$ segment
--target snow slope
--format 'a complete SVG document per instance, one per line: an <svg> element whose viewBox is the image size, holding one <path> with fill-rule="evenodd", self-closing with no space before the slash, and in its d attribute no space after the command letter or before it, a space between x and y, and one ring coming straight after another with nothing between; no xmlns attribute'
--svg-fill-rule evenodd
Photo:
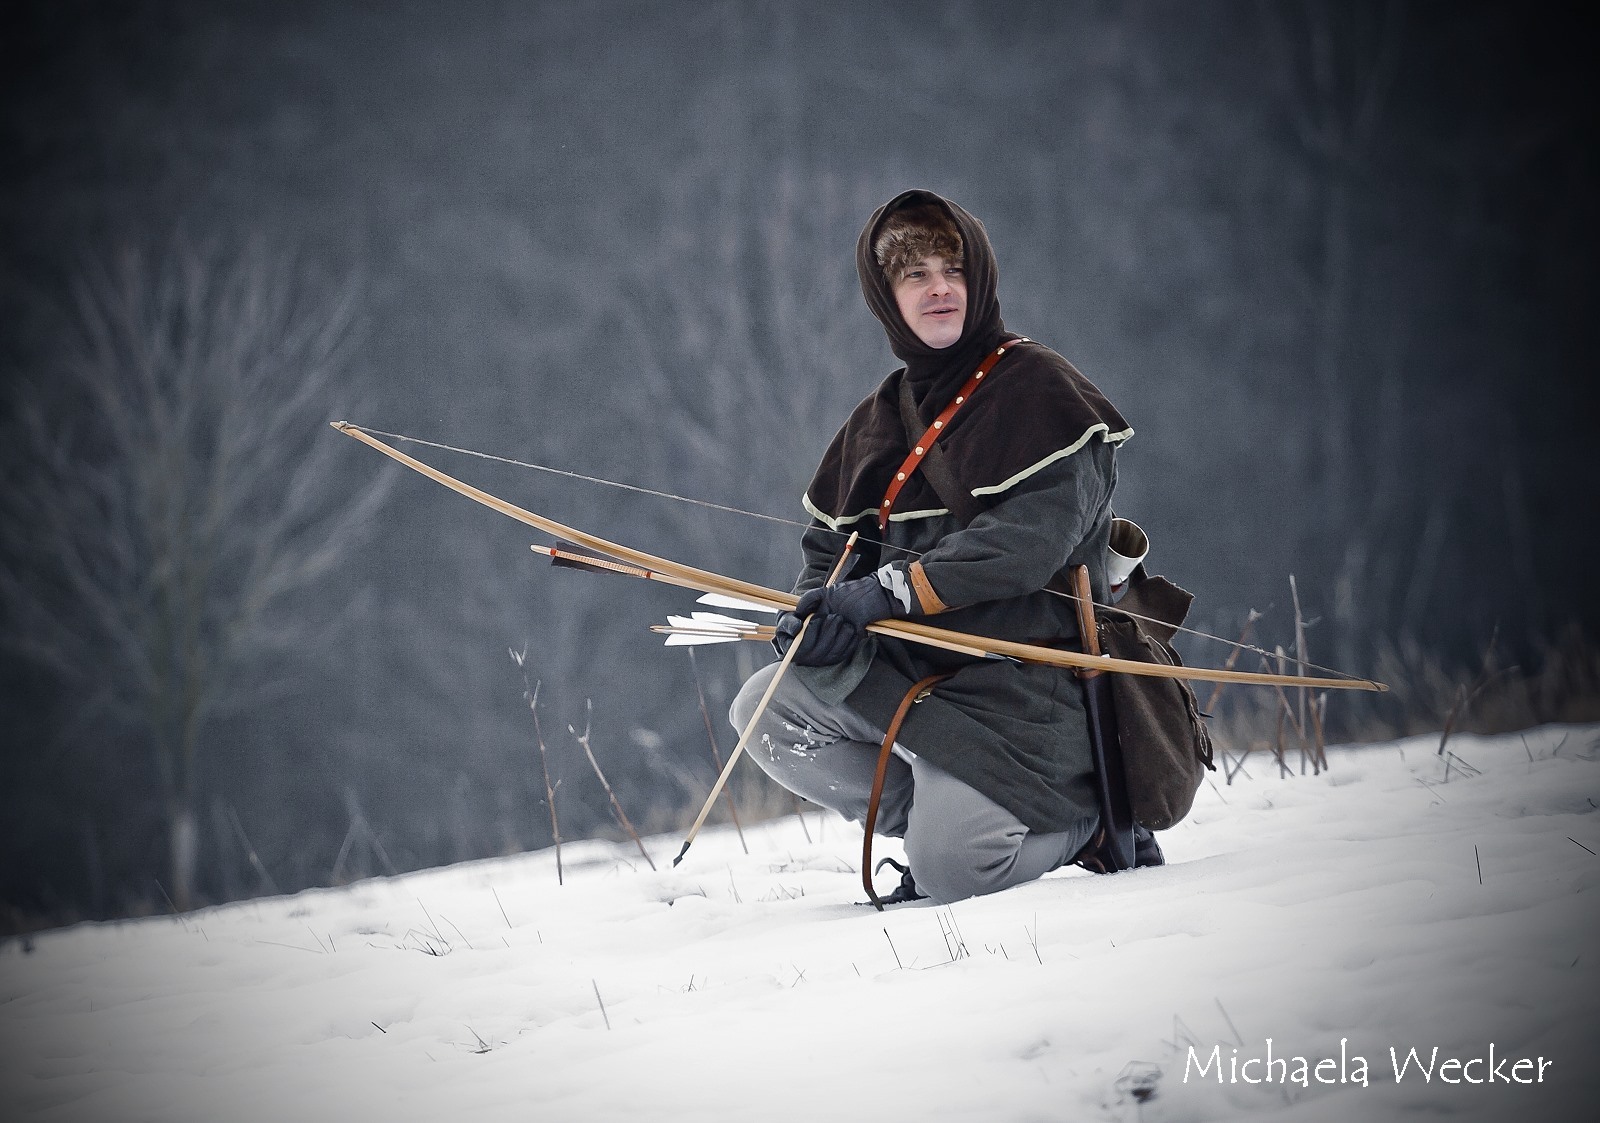
<svg viewBox="0 0 1600 1123"><path fill-rule="evenodd" d="M1432 738L1333 752L1327 775L1283 777L1261 756L1230 786L1206 786L1190 819L1162 837L1171 865L1102 879L1075 870L948 908L921 903L878 913L858 903L859 831L835 817L786 818L746 832L748 856L731 830L707 830L674 872L677 836L646 840L660 870L652 873L632 846L566 845L566 884L558 885L551 851L153 919L75 927L0 946L0 1118L13 1121L660 1121L825 1121L847 1114L873 1120L1030 1121L1109 1120L1555 1120L1592 1118L1597 1100L1596 932L1600 927L1600 727L1551 727L1495 739L1455 737L1446 761Z"/></svg>

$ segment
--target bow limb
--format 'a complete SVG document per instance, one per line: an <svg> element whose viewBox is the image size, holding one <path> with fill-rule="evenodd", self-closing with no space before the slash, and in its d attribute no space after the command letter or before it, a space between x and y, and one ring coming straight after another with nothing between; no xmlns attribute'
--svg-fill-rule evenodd
<svg viewBox="0 0 1600 1123"><path fill-rule="evenodd" d="M868 631L956 651L970 651L973 645L981 645L984 654L1067 668L1104 671L1184 680L1324 689L1351 689L1386 693L1387 686L1378 682L1357 678L1325 678L1137 662L1106 656L1095 656L988 637L971 636L908 621L884 622L867 626ZM946 638L967 640L964 648L949 642Z"/></svg>
<svg viewBox="0 0 1600 1123"><path fill-rule="evenodd" d="M885 620L869 625L867 631L963 654L995 656L1072 669L1089 669L1185 680L1327 689L1388 690L1383 684L1359 678L1317 678L1137 662L955 632L905 620ZM794 609L798 598L792 594L717 574L632 548L568 526L526 510L461 481L385 444L349 422L337 421L330 425L444 486L524 524L651 571L651 579L702 592L716 592L735 596L782 611Z"/></svg>
<svg viewBox="0 0 1600 1123"><path fill-rule="evenodd" d="M702 592L720 592L737 596L779 610L793 609L798 600L793 595L713 573L634 549L565 525L524 509L454 478L380 441L348 422L331 422L332 427L380 451L417 472L454 491L529 526L615 558L650 570L653 579Z"/></svg>

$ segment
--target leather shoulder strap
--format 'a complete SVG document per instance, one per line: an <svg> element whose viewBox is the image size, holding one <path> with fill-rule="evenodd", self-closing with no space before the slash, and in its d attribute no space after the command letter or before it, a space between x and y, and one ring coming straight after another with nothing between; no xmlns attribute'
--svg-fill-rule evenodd
<svg viewBox="0 0 1600 1123"><path fill-rule="evenodd" d="M952 512L963 526L969 525L987 507L967 490L961 487L949 465L942 446L935 443L929 445L918 466L944 506ZM900 412L908 434L915 432L920 425L908 387L902 382L900 398Z"/></svg>
<svg viewBox="0 0 1600 1123"><path fill-rule="evenodd" d="M886 527L896 498L909 478L921 467L926 470L926 458L952 417L978 389L987 375L1009 350L1026 339L1019 338L1007 341L988 354L975 372L935 419L913 443L911 451L891 480L878 514L880 530ZM908 390L902 382L900 406L903 421L907 423L907 437L916 432L917 419L913 410L908 414ZM970 517L963 516L961 508L953 505L932 475L927 477L946 503L965 522L970 522ZM947 483L954 482L946 470Z"/></svg>

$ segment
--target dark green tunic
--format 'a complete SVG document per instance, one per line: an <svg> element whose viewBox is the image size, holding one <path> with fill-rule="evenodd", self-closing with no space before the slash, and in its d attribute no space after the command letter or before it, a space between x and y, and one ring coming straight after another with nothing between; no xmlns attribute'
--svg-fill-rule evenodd
<svg viewBox="0 0 1600 1123"><path fill-rule="evenodd" d="M1022 342L1004 357L939 438L951 474L983 510L965 527L919 472L903 488L887 528L880 532L876 514L890 479L919 433L908 435L897 406L904 381L924 423L944 407L987 350L1012 336L1000 324L992 254L980 223L952 203L915 191L883 207L861 235L865 248L886 213L907 202L934 199L947 206L963 234L969 293L966 332L952 348L934 352L909 335L867 247L858 252L858 266L869 304L885 326L896 354L908 362L856 409L829 447L804 499L814 521L802 540L806 561L795 591L822 584L848 532L862 531L861 550L871 565L919 560L929 584L949 609L927 620L954 631L1048 645L1076 644L1074 602L1044 589L1076 564L1088 564L1095 598L1103 603L1108 593L1104 566L1116 472L1115 449L1133 431L1093 385L1061 356L1037 343ZM929 674L954 671L927 700L911 708L898 741L1003 806L1033 831L1060 831L1097 812L1080 683L1065 669L973 658L871 635L845 665L791 670L827 702L844 703L884 728L910 685Z"/></svg>

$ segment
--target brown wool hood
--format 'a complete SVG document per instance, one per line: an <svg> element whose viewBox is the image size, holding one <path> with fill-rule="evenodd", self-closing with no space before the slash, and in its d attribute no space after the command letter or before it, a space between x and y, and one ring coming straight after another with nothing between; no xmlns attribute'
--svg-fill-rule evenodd
<svg viewBox="0 0 1600 1123"><path fill-rule="evenodd" d="M922 428L910 432L900 404L907 389L925 426L947 404L991 349L1017 336L1003 328L996 293L998 274L994 254L981 222L931 191L904 192L873 214L857 243L857 268L866 302L885 330L894 354L906 363L858 405L831 442L807 490L803 503L813 517L835 530L865 528L870 536L887 488ZM940 451L952 478L984 506L994 505L1042 469L1095 443L1118 445L1134 431L1101 392L1065 358L1039 343L1023 342L1008 350L982 387L941 432ZM890 286L877 262L873 247L886 217L902 208L933 203L946 212L962 236L967 294L967 316L961 337L948 349L934 349L922 344L901 317ZM922 472L914 472L896 500L894 520L940 516L947 505Z"/></svg>
<svg viewBox="0 0 1600 1123"><path fill-rule="evenodd" d="M919 404L929 396L940 398L939 407L970 374L984 355L1006 337L997 296L998 266L983 223L956 204L932 192L915 188L900 194L873 213L858 239L856 258L858 275L867 305L884 328L893 354L906 364L906 377L915 389ZM944 210L962 237L968 307L961 337L947 349L927 347L912 331L901 316L890 284L877 262L873 247L887 217L902 209L930 204Z"/></svg>

